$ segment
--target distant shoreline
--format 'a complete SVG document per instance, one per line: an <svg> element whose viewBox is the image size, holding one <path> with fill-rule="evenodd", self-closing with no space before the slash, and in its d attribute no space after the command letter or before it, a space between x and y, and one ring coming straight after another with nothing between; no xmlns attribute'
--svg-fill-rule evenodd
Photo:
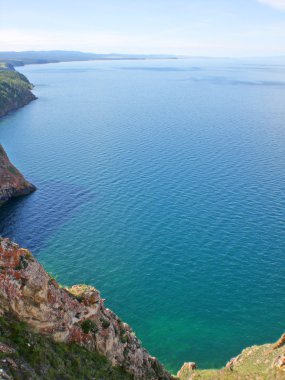
<svg viewBox="0 0 285 380"><path fill-rule="evenodd" d="M142 60L161 60L159 59L175 60L184 57L172 55L157 55L145 54L139 55L117 54L104 54L86 53L75 51L31 51L15 52L0 52L0 62L11 64L16 67L19 66L23 66L31 64L41 64L52 63L86 61L103 61Z"/></svg>
<svg viewBox="0 0 285 380"><path fill-rule="evenodd" d="M13 65L16 67L21 67L31 65L39 65L63 63L85 62L105 61L146 61L165 60L173 60L184 59L182 58L95 58L97 59L83 60L69 60L63 61L65 60L59 61L37 62L32 62L26 63L22 65Z"/></svg>

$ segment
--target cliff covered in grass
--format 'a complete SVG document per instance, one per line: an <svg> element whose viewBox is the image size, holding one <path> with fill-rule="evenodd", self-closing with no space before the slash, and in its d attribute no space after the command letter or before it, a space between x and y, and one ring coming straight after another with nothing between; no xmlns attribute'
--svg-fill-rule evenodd
<svg viewBox="0 0 285 380"><path fill-rule="evenodd" d="M115 314L104 305L104 300L95 288L84 285L76 285L70 288L63 288L49 275L28 250L21 248L7 239L0 239L0 312L2 325L5 330L0 336L2 344L2 355L0 346L0 357L4 355L4 364L0 361L0 369L9 377L14 366L16 371L21 371L20 367L22 362L30 376L35 372L35 379L126 379L130 378L146 380L171 380L171 376L162 366L157 359L151 356L142 346L129 325L125 323ZM7 362L8 355L17 355L18 352L19 357L17 362L13 357ZM97 368L103 372L100 376L96 373ZM46 339L47 352L44 348ZM119 377L124 373L126 377Z"/></svg>
<svg viewBox="0 0 285 380"><path fill-rule="evenodd" d="M36 99L36 96L31 92L32 85L24 75L14 70L13 66L8 63L0 63L0 117L1 117L7 114L11 111L15 110L27 104Z"/></svg>
<svg viewBox="0 0 285 380"><path fill-rule="evenodd" d="M24 177L19 171L10 161L4 149L0 143L0 205L1 205L10 199L13 198L26 195L31 193L35 191L36 187L27 181Z"/></svg>
<svg viewBox="0 0 285 380"><path fill-rule="evenodd" d="M177 375L180 380L285 380L285 334L275 343L249 347L245 349L236 357L230 360L224 368L217 370L198 370L195 363L185 363Z"/></svg>
<svg viewBox="0 0 285 380"><path fill-rule="evenodd" d="M121 368L113 367L109 361L103 356L95 352L91 352L83 347L75 344L59 343L48 337L36 333L25 323L18 320L12 315L7 314L0 317L0 379L12 380L74 380L98 379L105 380L130 380L134 378Z"/></svg>

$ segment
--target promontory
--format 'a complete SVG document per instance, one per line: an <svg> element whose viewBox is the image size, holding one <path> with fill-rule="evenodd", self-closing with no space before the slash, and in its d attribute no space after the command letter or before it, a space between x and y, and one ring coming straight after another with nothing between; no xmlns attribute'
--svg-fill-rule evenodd
<svg viewBox="0 0 285 380"><path fill-rule="evenodd" d="M8 201L9 199L22 196L27 195L35 191L36 187L26 180L20 172L10 161L4 149L0 143L0 205Z"/></svg>
<svg viewBox="0 0 285 380"><path fill-rule="evenodd" d="M8 63L0 63L0 117L7 115L9 112L17 109L24 106L32 101L36 99L36 96L31 92L32 85L26 77L22 74L16 71L12 65Z"/></svg>

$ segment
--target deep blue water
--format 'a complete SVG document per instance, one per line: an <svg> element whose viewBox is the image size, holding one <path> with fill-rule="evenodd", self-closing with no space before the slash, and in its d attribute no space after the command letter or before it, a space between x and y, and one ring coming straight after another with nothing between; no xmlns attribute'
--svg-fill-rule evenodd
<svg viewBox="0 0 285 380"><path fill-rule="evenodd" d="M14 163L39 189L34 195L6 204L0 211L0 232L32 250L49 271L63 284L84 283L95 285L107 300L106 304L131 325L149 351L156 356L171 370L177 370L184 361L196 361L200 367L219 367L246 346L276 340L285 328L285 65L263 62L182 60L178 61L136 61L67 63L27 66L20 69L35 85L34 91L40 99L0 120L0 140Z"/></svg>

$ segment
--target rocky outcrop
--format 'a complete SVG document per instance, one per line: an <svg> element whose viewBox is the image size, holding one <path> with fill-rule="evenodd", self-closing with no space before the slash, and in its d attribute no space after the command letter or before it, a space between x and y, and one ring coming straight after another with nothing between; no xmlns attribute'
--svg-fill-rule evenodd
<svg viewBox="0 0 285 380"><path fill-rule="evenodd" d="M27 181L19 171L15 167L10 161L6 153L1 144L0 145L0 205L9 200L10 198L22 196L29 194L35 191L36 187Z"/></svg>
<svg viewBox="0 0 285 380"><path fill-rule="evenodd" d="M283 346L285 346L285 334L283 334L280 338L273 346L274 349L277 349Z"/></svg>
<svg viewBox="0 0 285 380"><path fill-rule="evenodd" d="M15 110L24 106L37 98L31 91L32 85L24 75L14 70L13 66L10 64L2 64L0 67L0 117L7 115L11 111Z"/></svg>
<svg viewBox="0 0 285 380"><path fill-rule="evenodd" d="M199 370L195 363L185 363L177 375L180 380L210 380L285 380L285 351L284 347L285 343L285 334L274 344L268 344L249 347L245 349L237 356L231 359L224 368L217 370Z"/></svg>
<svg viewBox="0 0 285 380"><path fill-rule="evenodd" d="M17 380L105 380L133 380L133 377L120 367L113 367L109 361L103 356L95 352L88 351L83 347L76 344L71 344L59 342L55 342L53 339L35 332L26 324L18 320L10 314L0 316L0 379Z"/></svg>
<svg viewBox="0 0 285 380"><path fill-rule="evenodd" d="M119 317L103 305L105 300L101 298L99 291L92 287L84 285L77 285L70 288L63 288L49 275L28 250L21 248L7 239L1 239L0 246L0 314L10 313L33 328L37 332L52 337L55 341L69 343L76 343L90 351L97 352L108 358L112 365L121 367L137 379L172 379L171 375L164 369L157 359L151 356L142 346L129 325L121 321Z"/></svg>
<svg viewBox="0 0 285 380"><path fill-rule="evenodd" d="M188 363L184 363L180 370L178 371L177 376L178 378L182 378L186 375L188 375L192 373L193 371L197 369L197 366L195 362L186 362Z"/></svg>

